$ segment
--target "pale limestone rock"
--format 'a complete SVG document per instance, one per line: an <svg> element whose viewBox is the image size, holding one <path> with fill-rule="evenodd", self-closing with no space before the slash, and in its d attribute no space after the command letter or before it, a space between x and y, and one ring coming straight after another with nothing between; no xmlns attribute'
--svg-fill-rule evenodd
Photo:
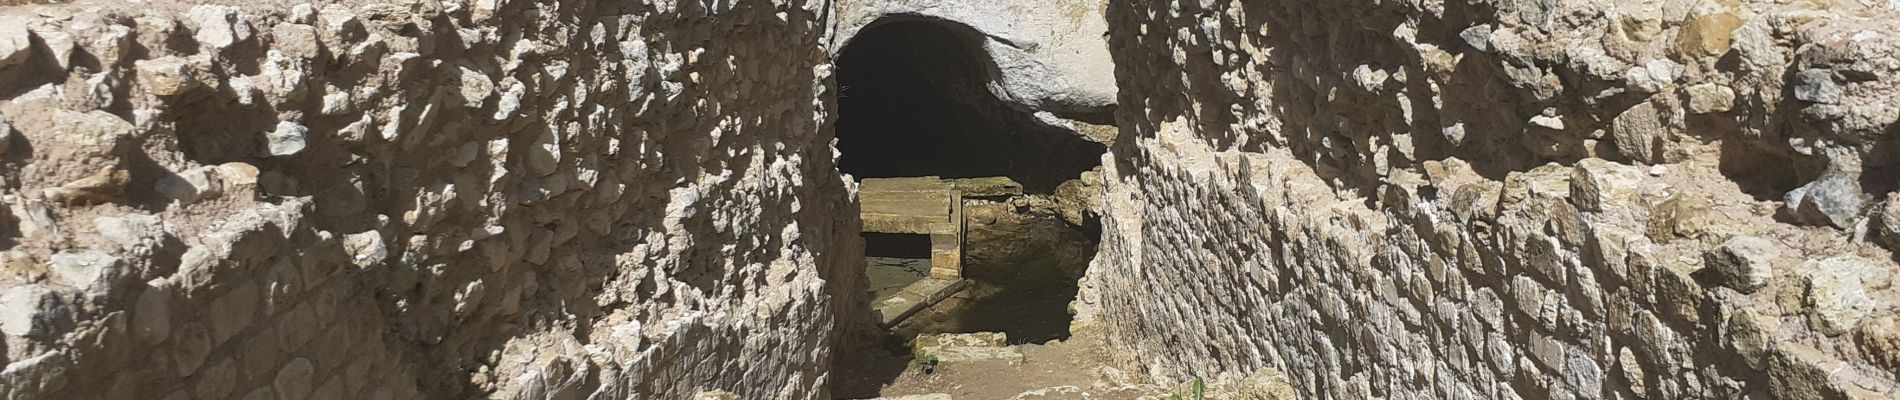
<svg viewBox="0 0 1900 400"><path fill-rule="evenodd" d="M1004 333L996 332L980 332L976 333L921 334L913 343L913 357L920 359L934 358L939 362L946 363L982 360L1002 360L1020 362L1023 356L1019 349L1005 345L1008 339Z"/></svg>
<svg viewBox="0 0 1900 400"><path fill-rule="evenodd" d="M1771 264L1781 254L1774 243L1758 237L1738 236L1729 239L1717 247L1703 254L1704 265L1713 269L1724 280L1725 284L1743 293L1751 293L1767 285L1774 276L1774 271Z"/></svg>
<svg viewBox="0 0 1900 400"><path fill-rule="evenodd" d="M1690 86L1686 90L1688 100L1687 107L1690 112L1696 114L1704 114L1726 112L1734 108L1735 95L1734 91L1726 86L1715 84L1699 84Z"/></svg>
<svg viewBox="0 0 1900 400"><path fill-rule="evenodd" d="M136 61L136 67L138 71L138 80L140 84L147 92L160 96L174 96L185 93L202 85L199 79L199 72L196 65L192 61L176 56L168 56L160 58Z"/></svg>
<svg viewBox="0 0 1900 400"><path fill-rule="evenodd" d="M93 219L92 223L101 236L131 254L148 255L162 244L169 234L169 230L162 220L157 216L137 214L126 214L117 216L100 216Z"/></svg>
<svg viewBox="0 0 1900 400"><path fill-rule="evenodd" d="M161 177L154 185L154 190L160 194L171 203L180 204L191 204L201 200L216 198L222 195L224 189L222 179L216 167L197 167L180 172L175 175Z"/></svg>
<svg viewBox="0 0 1900 400"><path fill-rule="evenodd" d="M14 136L12 126L4 120L0 120L0 155L4 155L8 153Z"/></svg>
<svg viewBox="0 0 1900 400"><path fill-rule="evenodd" d="M464 106L471 108L480 108L487 99L492 96L495 86L492 80L480 71L466 67L458 67L458 74L460 81L460 93Z"/></svg>
<svg viewBox="0 0 1900 400"><path fill-rule="evenodd" d="M1891 285L1891 271L1866 259L1850 256L1841 256L1820 260L1810 261L1800 267L1807 284L1805 302L1811 325L1828 335L1837 335L1853 329L1859 321L1873 311L1878 303L1869 293L1870 290L1885 289Z"/></svg>
<svg viewBox="0 0 1900 400"><path fill-rule="evenodd" d="M60 309L60 303L54 292L38 285L19 285L0 292L0 332L10 336L27 336L47 333L51 321L59 317L65 310Z"/></svg>
<svg viewBox="0 0 1900 400"><path fill-rule="evenodd" d="M0 18L0 71L18 65L24 64L31 58L33 49L32 42L34 35L31 30L27 29L26 22L22 19L10 17Z"/></svg>
<svg viewBox="0 0 1900 400"><path fill-rule="evenodd" d="M1883 367L1890 370L1900 368L1900 317L1890 316L1869 319L1862 323L1856 334L1857 342L1862 350L1870 355L1873 360Z"/></svg>
<svg viewBox="0 0 1900 400"><path fill-rule="evenodd" d="M288 121L280 121L273 130L265 133L265 138L268 154L272 156L287 156L294 155L305 149L307 140L308 129L299 123Z"/></svg>
<svg viewBox="0 0 1900 400"><path fill-rule="evenodd" d="M89 251L85 252L65 252L54 254L51 258L50 269L55 282L90 292L102 293L111 286L113 280L126 275L126 267L121 259L105 253Z"/></svg>
<svg viewBox="0 0 1900 400"><path fill-rule="evenodd" d="M55 66L62 70L70 69L73 65L72 60L78 46L73 36L74 32L63 30L35 30L35 35L50 53Z"/></svg>
<svg viewBox="0 0 1900 400"><path fill-rule="evenodd" d="M214 52L218 52L239 42L250 39L253 33L251 26L240 19L240 8L233 6L209 5L198 5L189 10L188 17L195 26L195 38L200 44L208 47Z"/></svg>
<svg viewBox="0 0 1900 400"><path fill-rule="evenodd" d="M1664 117L1653 103L1642 103L1628 109L1614 119L1611 132L1614 136L1614 145L1618 152L1627 157L1645 163L1658 163L1662 161L1663 143L1674 136L1673 131L1664 121Z"/></svg>
<svg viewBox="0 0 1900 400"><path fill-rule="evenodd" d="M256 167L250 164L241 162L227 162L216 167L217 177L219 181L223 183L224 190L228 191L240 189L246 189L256 185L258 179L259 171Z"/></svg>
<svg viewBox="0 0 1900 400"><path fill-rule="evenodd" d="M1686 21L1677 37L1676 50L1683 54L1695 57L1717 57L1729 52L1734 31L1742 25L1743 20L1722 6L1707 1L1704 7L1698 7L1690 18Z"/></svg>
<svg viewBox="0 0 1900 400"><path fill-rule="evenodd" d="M841 2L835 11L838 23L835 34L840 38L852 38L875 22L888 17L918 16L941 19L971 28L980 35L974 37L979 47L989 55L999 76L991 76L993 92L1002 100L1029 108L1060 113L1105 111L1116 102L1115 70L1104 33L1109 31L1102 2L1085 0L1060 0L1022 3L957 0L949 2L910 0ZM827 47L834 56L845 49L848 40L838 40Z"/></svg>
<svg viewBox="0 0 1900 400"><path fill-rule="evenodd" d="M0 386L10 390L9 395L21 399L47 398L67 386L71 380L71 356L65 351L52 351L13 361L0 370Z"/></svg>
<svg viewBox="0 0 1900 400"><path fill-rule="evenodd" d="M276 48L282 50L287 56L304 59L315 59L322 55L316 28L306 24L286 22L278 24L272 28L272 37Z"/></svg>

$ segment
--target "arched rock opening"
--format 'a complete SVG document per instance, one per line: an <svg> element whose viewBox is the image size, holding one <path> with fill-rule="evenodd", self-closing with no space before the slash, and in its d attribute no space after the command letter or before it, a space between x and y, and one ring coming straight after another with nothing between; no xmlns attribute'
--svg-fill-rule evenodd
<svg viewBox="0 0 1900 400"><path fill-rule="evenodd" d="M841 170L859 178L933 176L948 178L1007 176L1022 184L1030 193L1053 193L1060 184L1098 166L1104 147L1069 130L1040 121L1032 112L1012 106L996 97L988 87L997 71L980 46L983 34L963 25L912 17L889 19L864 29L844 48L837 62L841 92L837 131Z"/></svg>

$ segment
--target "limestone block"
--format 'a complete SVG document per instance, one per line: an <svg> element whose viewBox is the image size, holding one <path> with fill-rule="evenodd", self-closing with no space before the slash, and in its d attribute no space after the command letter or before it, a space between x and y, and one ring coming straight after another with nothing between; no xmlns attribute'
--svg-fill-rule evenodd
<svg viewBox="0 0 1900 400"><path fill-rule="evenodd" d="M45 334L54 322L66 311L53 291L38 285L20 285L5 290L0 296L0 332L10 336L25 336Z"/></svg>
<svg viewBox="0 0 1900 400"><path fill-rule="evenodd" d="M233 6L209 5L197 5L189 11L188 18L195 26L195 39L202 45L207 47L214 52L218 52L239 42L247 40L254 34L250 25L240 19L240 8Z"/></svg>
<svg viewBox="0 0 1900 400"><path fill-rule="evenodd" d="M26 399L47 398L67 387L71 381L70 372L71 355L64 351L52 351L12 361L0 370L0 393L5 393L14 398Z"/></svg>
<svg viewBox="0 0 1900 400"><path fill-rule="evenodd" d="M1688 98L1687 108L1692 114L1705 114L1725 112L1733 109L1736 96L1733 89L1722 85L1705 83L1690 86L1684 90Z"/></svg>
<svg viewBox="0 0 1900 400"><path fill-rule="evenodd" d="M1875 222L1874 227L1878 242L1892 251L1900 251L1900 196L1889 195L1887 199L1873 215Z"/></svg>
<svg viewBox="0 0 1900 400"><path fill-rule="evenodd" d="M198 167L179 172L174 175L161 177L153 185L153 189L172 203L186 205L195 203L201 200L219 197L223 193L224 183L217 167Z"/></svg>
<svg viewBox="0 0 1900 400"><path fill-rule="evenodd" d="M1653 164L1663 162L1664 143L1672 140L1675 135L1673 128L1666 124L1664 117L1658 106L1651 103L1642 103L1624 111L1613 120L1611 132L1614 138L1614 144L1619 153L1636 161Z"/></svg>
<svg viewBox="0 0 1900 400"><path fill-rule="evenodd" d="M1734 288L1743 293L1751 293L1767 285L1775 275L1771 263L1781 255L1778 247L1772 242L1758 237L1738 236L1729 239L1717 247L1703 254L1704 265L1713 269L1720 276L1727 286Z"/></svg>
<svg viewBox="0 0 1900 400"><path fill-rule="evenodd" d="M1715 57L1723 55L1729 51L1734 31L1742 25L1743 21L1732 12L1721 6L1698 8L1694 13L1683 25L1677 37L1676 50L1683 54L1695 57ZM1703 3L1711 6L1715 3Z"/></svg>
<svg viewBox="0 0 1900 400"><path fill-rule="evenodd" d="M1885 317L1869 319L1862 323L1856 334L1859 347L1870 356L1880 366L1889 370L1900 369L1900 316L1889 316Z"/></svg>
<svg viewBox="0 0 1900 400"><path fill-rule="evenodd" d="M138 82L146 92L159 96L177 96L202 86L199 67L190 60L175 56L167 56L154 59L140 60L136 62L137 76Z"/></svg>
<svg viewBox="0 0 1900 400"><path fill-rule="evenodd" d="M0 20L0 72L14 66L25 64L31 57L33 51L32 40L35 34L28 29L25 21L21 19L8 17Z"/></svg>
<svg viewBox="0 0 1900 400"><path fill-rule="evenodd" d="M1020 362L1023 356L1019 349L1007 346L1007 339L1005 333L995 332L980 332L976 333L920 334L913 342L913 357L922 360L934 357L940 362L947 363L987 360L1004 360Z"/></svg>
<svg viewBox="0 0 1900 400"><path fill-rule="evenodd" d="M290 121L282 121L272 130L265 133L264 138L268 154L272 156L287 156L294 155L304 150L307 145L307 139L308 129L301 124Z"/></svg>
<svg viewBox="0 0 1900 400"><path fill-rule="evenodd" d="M1891 285L1891 272L1885 266L1854 256L1840 256L1819 260L1810 261L1799 267L1807 283L1805 302L1811 326L1830 335L1837 335L1855 328L1861 320L1872 312L1878 304L1870 294L1870 290L1885 289Z"/></svg>
<svg viewBox="0 0 1900 400"><path fill-rule="evenodd" d="M55 282L81 290L104 295L118 279L128 276L128 266L120 258L101 252L87 251L85 252L62 252L52 256L50 268Z"/></svg>

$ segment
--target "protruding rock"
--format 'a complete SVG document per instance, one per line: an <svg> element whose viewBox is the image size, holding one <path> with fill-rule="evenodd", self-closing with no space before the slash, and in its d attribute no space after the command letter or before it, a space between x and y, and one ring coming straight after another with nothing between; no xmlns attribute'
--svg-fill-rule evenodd
<svg viewBox="0 0 1900 400"><path fill-rule="evenodd" d="M116 280L126 274L126 267L121 259L105 253L90 251L84 252L68 252L55 254L51 258L50 270L55 282L91 292L102 293Z"/></svg>
<svg viewBox="0 0 1900 400"><path fill-rule="evenodd" d="M10 149L13 134L13 130L10 124L3 120L0 120L0 155L5 155Z"/></svg>
<svg viewBox="0 0 1900 400"><path fill-rule="evenodd" d="M32 54L32 42L33 32L27 29L25 21L13 18L0 18L0 70L17 65L25 64Z"/></svg>
<svg viewBox="0 0 1900 400"><path fill-rule="evenodd" d="M250 25L240 20L240 8L233 6L211 5L197 5L190 10L188 16L195 26L196 32L194 38L202 45L216 52L242 41L249 39L253 33Z"/></svg>
<svg viewBox="0 0 1900 400"><path fill-rule="evenodd" d="M1632 197L1641 179L1641 172L1635 167L1610 162L1600 159L1592 158L1578 161L1569 181L1570 187L1569 193L1570 199L1581 211L1602 211L1603 204L1613 204L1619 199Z"/></svg>
<svg viewBox="0 0 1900 400"><path fill-rule="evenodd" d="M185 93L191 90L202 86L196 66L189 60L175 56L167 56L160 58L136 61L136 65L138 82L145 91L160 96L173 96Z"/></svg>
<svg viewBox="0 0 1900 400"><path fill-rule="evenodd" d="M371 230L353 234L345 235L344 244L352 258L352 262L361 267L367 268L379 264L388 257L387 248L380 232Z"/></svg>
<svg viewBox="0 0 1900 400"><path fill-rule="evenodd" d="M149 254L161 245L168 233L164 224L156 215L128 214L124 215L95 217L92 221L100 236L133 254Z"/></svg>
<svg viewBox="0 0 1900 400"><path fill-rule="evenodd" d="M152 344L164 342L170 335L171 327L170 321L171 315L170 306L175 290L171 282L162 278L148 282L148 287L139 294L133 309L131 329L136 341L141 344Z"/></svg>
<svg viewBox="0 0 1900 400"><path fill-rule="evenodd" d="M1771 263L1781 254L1773 242L1757 237L1747 236L1738 236L1729 239L1716 248L1703 254L1705 265L1713 269L1721 278L1725 285L1744 293L1751 293L1767 285L1774 275Z"/></svg>
<svg viewBox="0 0 1900 400"><path fill-rule="evenodd" d="M1859 217L1868 200L1857 180L1845 173L1830 172L1812 182L1787 193L1784 198L1784 205L1797 219L1810 224L1822 224L1831 225L1837 228L1850 228Z"/></svg>
<svg viewBox="0 0 1900 400"><path fill-rule="evenodd" d="M1857 341L1862 351L1868 354L1878 365L1887 370L1900 370L1900 316L1888 316L1886 317L1870 319L1862 323L1857 333Z"/></svg>
<svg viewBox="0 0 1900 400"><path fill-rule="evenodd" d="M315 59L321 55L318 34L315 27L299 23L281 23L272 28L273 47L282 51L287 55L298 58L307 59Z"/></svg>
<svg viewBox="0 0 1900 400"><path fill-rule="evenodd" d="M1689 86L1686 90L1688 100L1687 107L1690 112L1696 114L1704 114L1724 112L1731 110L1734 106L1735 94L1733 90L1726 86L1708 83Z"/></svg>
<svg viewBox="0 0 1900 400"><path fill-rule="evenodd" d="M1657 105L1645 102L1637 105L1623 112L1612 121L1613 142L1618 152L1632 160L1653 164L1663 161L1663 143L1673 137L1672 130L1666 125L1664 116Z"/></svg>
<svg viewBox="0 0 1900 400"><path fill-rule="evenodd" d="M308 129L302 125L292 121L280 121L275 128L265 134L266 144L269 155L274 156L287 156L296 154L305 149L306 145Z"/></svg>
<svg viewBox="0 0 1900 400"><path fill-rule="evenodd" d="M251 188L257 184L259 173L259 169L250 164L241 162L228 162L216 167L218 177L226 191Z"/></svg>
<svg viewBox="0 0 1900 400"><path fill-rule="evenodd" d="M1888 198L1874 215L1875 223L1874 227L1879 242L1891 251L1900 251L1900 195L1889 194Z"/></svg>
<svg viewBox="0 0 1900 400"><path fill-rule="evenodd" d="M1743 24L1743 20L1724 7L1709 2L1709 7L1699 8L1684 24L1677 37L1676 50L1683 54L1695 57L1717 57L1729 52L1733 32Z"/></svg>
<svg viewBox="0 0 1900 400"><path fill-rule="evenodd" d="M12 287L0 293L0 333L12 336L26 336L45 333L52 320L65 311L59 309L59 302L54 292L39 285L28 284Z"/></svg>
<svg viewBox="0 0 1900 400"><path fill-rule="evenodd" d="M1835 74L1831 71L1823 69L1807 69L1796 74L1794 85L1794 95L1797 99L1811 103L1830 104L1838 103L1843 95L1843 91L1840 85L1835 79Z"/></svg>
<svg viewBox="0 0 1900 400"><path fill-rule="evenodd" d="M50 200L73 204L96 204L114 201L122 197L125 185L130 181L130 172L109 165L94 174L45 191L44 196Z"/></svg>
<svg viewBox="0 0 1900 400"><path fill-rule="evenodd" d="M1827 335L1838 335L1856 327L1859 322L1873 311L1878 304L1868 291L1888 288L1891 284L1891 271L1868 260L1853 256L1841 256L1806 263L1800 267L1807 282L1806 302L1811 326Z"/></svg>
<svg viewBox="0 0 1900 400"><path fill-rule="evenodd" d="M460 86L459 92L465 106L471 108L481 108L486 99L492 96L495 90L495 86L492 80L480 71L462 66L459 70Z"/></svg>
<svg viewBox="0 0 1900 400"><path fill-rule="evenodd" d="M161 178L154 184L154 190L171 203L182 204L191 204L203 199L215 198L222 194L222 180L217 167L197 167L179 173L175 175Z"/></svg>
<svg viewBox="0 0 1900 400"><path fill-rule="evenodd" d="M1711 205L1708 199L1699 196L1677 193L1663 200L1653 209L1647 232L1651 239L1660 242L1666 242L1678 238L1690 238L1698 236L1707 224L1706 217Z"/></svg>

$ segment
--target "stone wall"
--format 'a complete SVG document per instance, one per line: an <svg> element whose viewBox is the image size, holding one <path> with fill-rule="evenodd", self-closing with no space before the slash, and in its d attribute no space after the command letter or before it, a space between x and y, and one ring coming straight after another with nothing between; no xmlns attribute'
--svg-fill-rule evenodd
<svg viewBox="0 0 1900 400"><path fill-rule="evenodd" d="M1234 379L1268 368L1283 370L1308 398L1898 398L1900 290L1892 284L1900 220L1894 143L1900 135L1900 16L1884 3L1720 1L1213 1L1139 0L1111 2L1108 14L1122 105L1107 172L1103 243L1077 304L1079 325L1100 325L1128 368L1176 381L1199 377Z"/></svg>
<svg viewBox="0 0 1900 400"><path fill-rule="evenodd" d="M113 2L0 8L0 265L0 398L581 398L681 398L720 388L747 398L825 398L833 334L856 325L864 312L855 205L832 163L832 83L823 45L829 3L816 1L426 0L391 2L243 2L243 6Z"/></svg>

